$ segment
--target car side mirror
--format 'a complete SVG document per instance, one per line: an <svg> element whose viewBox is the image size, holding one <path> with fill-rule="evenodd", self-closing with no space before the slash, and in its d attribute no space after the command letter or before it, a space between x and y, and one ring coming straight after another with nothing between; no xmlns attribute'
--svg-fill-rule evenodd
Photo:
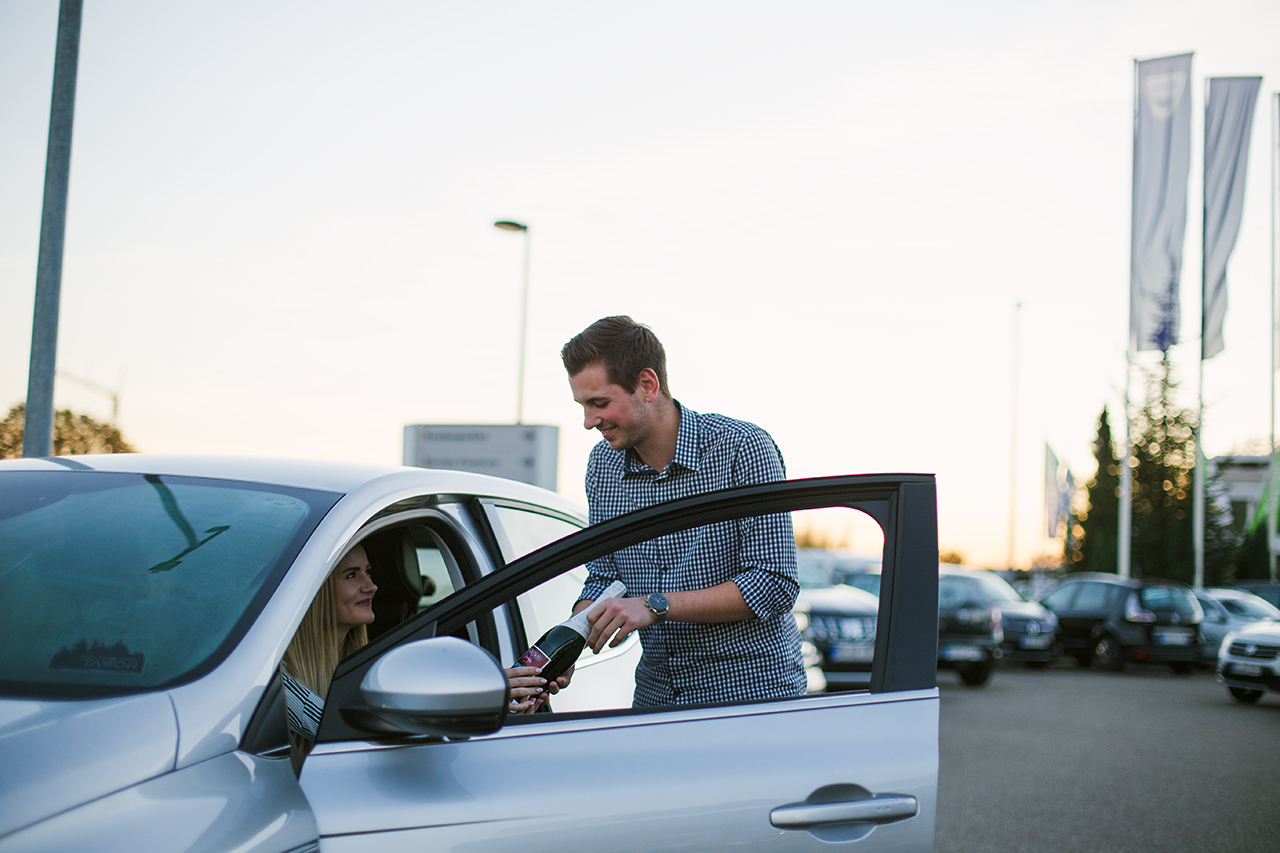
<svg viewBox="0 0 1280 853"><path fill-rule="evenodd" d="M361 694L372 718L386 731L457 738L488 734L498 730L505 720L509 705L507 678L497 660L485 649L455 637L441 637L410 642L390 650L370 667L361 683Z"/></svg>

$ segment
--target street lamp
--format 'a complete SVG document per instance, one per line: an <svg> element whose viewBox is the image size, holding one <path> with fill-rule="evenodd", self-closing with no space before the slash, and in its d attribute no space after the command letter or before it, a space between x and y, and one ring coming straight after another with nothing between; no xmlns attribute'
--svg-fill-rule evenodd
<svg viewBox="0 0 1280 853"><path fill-rule="evenodd" d="M500 230L524 233L524 259L521 304L517 396L517 424L523 423L524 367L525 360L529 278L530 237L528 225L506 220L494 222L494 226Z"/></svg>

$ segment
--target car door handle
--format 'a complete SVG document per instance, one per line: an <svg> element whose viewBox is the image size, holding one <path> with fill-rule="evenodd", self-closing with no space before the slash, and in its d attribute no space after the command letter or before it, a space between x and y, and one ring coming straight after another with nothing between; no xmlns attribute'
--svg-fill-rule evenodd
<svg viewBox="0 0 1280 853"><path fill-rule="evenodd" d="M770 814L772 826L783 829L804 829L822 824L854 822L888 823L913 817L919 813L919 805L916 797L900 795L884 795L844 802L822 803L795 803L773 809Z"/></svg>

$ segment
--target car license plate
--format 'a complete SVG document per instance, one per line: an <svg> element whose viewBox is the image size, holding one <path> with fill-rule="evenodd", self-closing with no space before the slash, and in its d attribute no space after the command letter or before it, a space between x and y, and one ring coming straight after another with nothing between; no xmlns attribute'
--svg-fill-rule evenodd
<svg viewBox="0 0 1280 853"><path fill-rule="evenodd" d="M1260 665L1252 664L1232 663L1230 671L1234 674L1245 676L1261 677L1262 673L1262 668Z"/></svg>
<svg viewBox="0 0 1280 853"><path fill-rule="evenodd" d="M1041 634L1033 636L1025 635L1019 638L1019 646L1028 649L1047 649L1052 640L1052 635L1048 634Z"/></svg>
<svg viewBox="0 0 1280 853"><path fill-rule="evenodd" d="M829 654L832 662L871 662L874 654L874 645L863 643L837 643L831 646Z"/></svg>
<svg viewBox="0 0 1280 853"><path fill-rule="evenodd" d="M977 647L966 645L948 645L943 647L942 654L943 658L948 661L976 661L983 660L985 657L983 650Z"/></svg>
<svg viewBox="0 0 1280 853"><path fill-rule="evenodd" d="M1192 642L1193 634L1189 629L1181 628L1156 628L1154 631L1154 639L1158 644L1167 645L1188 645Z"/></svg>

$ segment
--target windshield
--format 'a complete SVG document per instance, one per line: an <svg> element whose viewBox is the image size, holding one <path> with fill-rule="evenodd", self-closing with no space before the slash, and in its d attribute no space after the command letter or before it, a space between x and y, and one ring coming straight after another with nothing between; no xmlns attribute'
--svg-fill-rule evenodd
<svg viewBox="0 0 1280 853"><path fill-rule="evenodd" d="M1140 592L1140 599L1142 606L1152 611L1171 612L1176 613L1182 617L1194 619L1202 615L1198 604L1190 591L1179 587L1159 585L1143 586Z"/></svg>
<svg viewBox="0 0 1280 853"><path fill-rule="evenodd" d="M830 574L824 570L810 557L801 549L797 549L797 560L798 580L800 588L823 588L832 586L832 580Z"/></svg>
<svg viewBox="0 0 1280 853"><path fill-rule="evenodd" d="M341 495L275 486L152 475L59 471L0 473L0 642L7 651L0 661L0 694L46 698L101 696L148 691L192 679L216 665L244 634L313 529Z"/></svg>
<svg viewBox="0 0 1280 853"><path fill-rule="evenodd" d="M1231 614L1247 619L1254 620L1272 619L1280 622L1280 610L1263 600L1256 598L1218 598L1214 599Z"/></svg>
<svg viewBox="0 0 1280 853"><path fill-rule="evenodd" d="M1010 584L998 575L982 573L974 573L966 576L976 581L982 590L984 597L988 600L998 602L1020 602L1025 601Z"/></svg>

